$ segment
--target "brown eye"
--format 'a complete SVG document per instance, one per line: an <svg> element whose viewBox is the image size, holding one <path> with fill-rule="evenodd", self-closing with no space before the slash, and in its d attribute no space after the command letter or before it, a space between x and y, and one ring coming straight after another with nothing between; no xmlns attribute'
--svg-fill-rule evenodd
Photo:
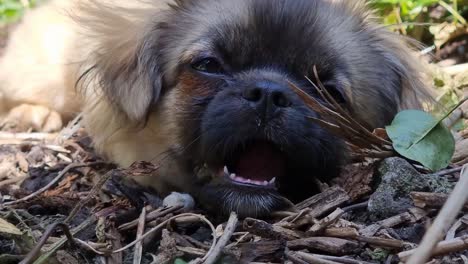
<svg viewBox="0 0 468 264"><path fill-rule="evenodd" d="M224 71L220 63L217 59L213 58L204 58L192 63L192 68L198 71L207 73L216 74L220 74L224 72Z"/></svg>

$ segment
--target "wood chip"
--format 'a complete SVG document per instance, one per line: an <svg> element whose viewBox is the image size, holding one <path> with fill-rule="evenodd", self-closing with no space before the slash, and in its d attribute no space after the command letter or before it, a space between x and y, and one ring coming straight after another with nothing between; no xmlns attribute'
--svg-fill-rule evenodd
<svg viewBox="0 0 468 264"><path fill-rule="evenodd" d="M337 221L344 213L343 209L338 208L337 209L327 216L319 221L311 227L309 229L306 233L307 235L312 236L317 234L323 230Z"/></svg>
<svg viewBox="0 0 468 264"><path fill-rule="evenodd" d="M388 248L391 248L400 249L409 244L410 243L404 243L406 242L400 240L383 238L377 237L369 237L360 236L356 237L358 241L367 243L371 245L376 246Z"/></svg>
<svg viewBox="0 0 468 264"><path fill-rule="evenodd" d="M280 226L270 224L264 221L256 219L250 218L246 218L243 223L243 228L251 233L259 236L264 238L273 239L278 239L291 240L299 238L305 235L301 232L287 229Z"/></svg>
<svg viewBox="0 0 468 264"><path fill-rule="evenodd" d="M415 212L414 208L412 212L407 212L382 220L378 222L365 227L359 231L361 235L366 236L368 237L373 236L382 228L390 228L407 222L412 223L419 221L422 217L426 215L424 212L416 211ZM413 214L417 212L419 212L417 214Z"/></svg>
<svg viewBox="0 0 468 264"><path fill-rule="evenodd" d="M284 254L286 244L284 241L276 240L261 240L257 242L246 243L239 246L242 253L242 258L238 263L249 263L255 259L262 257L268 256L279 257L281 258Z"/></svg>
<svg viewBox="0 0 468 264"><path fill-rule="evenodd" d="M323 235L331 237L344 238L355 238L360 235L356 228L346 227L342 228L336 227L331 227L324 230Z"/></svg>
<svg viewBox="0 0 468 264"><path fill-rule="evenodd" d="M302 202L297 204L296 206L300 211L306 208L310 208L309 214L313 217L318 217L327 212L331 210L335 209L345 203L350 201L350 197L342 187L334 186Z"/></svg>
<svg viewBox="0 0 468 264"><path fill-rule="evenodd" d="M310 250L318 250L329 253L333 255L338 255L340 256L355 253L358 248L359 250L359 244L355 242L339 238L325 237L311 237L289 241L287 243L287 247L293 250L309 249Z"/></svg>
<svg viewBox="0 0 468 264"><path fill-rule="evenodd" d="M339 186L341 186L348 194L353 201L361 198L369 194L372 190L371 186L373 179L374 169L374 164L366 164L358 163L356 164L352 164L345 166L342 173L336 180Z"/></svg>
<svg viewBox="0 0 468 264"><path fill-rule="evenodd" d="M449 194L440 193L418 192L411 192L410 195L412 199L415 206L422 208L429 209L440 209L445 203L448 198ZM464 211L468 211L468 202L464 204L463 209Z"/></svg>

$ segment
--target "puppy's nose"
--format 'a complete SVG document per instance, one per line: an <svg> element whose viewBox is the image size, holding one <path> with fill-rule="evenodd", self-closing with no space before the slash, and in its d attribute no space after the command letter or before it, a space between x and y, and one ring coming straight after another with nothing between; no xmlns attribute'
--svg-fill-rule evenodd
<svg viewBox="0 0 468 264"><path fill-rule="evenodd" d="M291 106L290 90L286 87L280 84L274 82L266 81L257 82L253 85L248 86L244 89L242 94L243 98L250 102L255 103L256 107L260 108L265 107L268 109L283 108Z"/></svg>

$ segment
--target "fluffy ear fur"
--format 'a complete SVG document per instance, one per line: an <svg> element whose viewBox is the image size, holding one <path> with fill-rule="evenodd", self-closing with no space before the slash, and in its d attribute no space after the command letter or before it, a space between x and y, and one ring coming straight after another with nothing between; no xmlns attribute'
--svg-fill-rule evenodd
<svg viewBox="0 0 468 264"><path fill-rule="evenodd" d="M158 100L162 87L160 67L157 59L150 49L154 43L147 43L157 41L156 19L163 19L158 15L169 2L164 0L157 3L153 3L138 1L120 1L106 0L102 1L90 0L80 0L73 16L84 29L84 33L89 42L86 44L91 52L86 60L86 67L83 67L82 85L97 88L98 91L92 91L106 97L109 102L122 112L132 121L139 121L144 120L152 104Z"/></svg>
<svg viewBox="0 0 468 264"><path fill-rule="evenodd" d="M370 31L377 40L374 44L378 50L381 50L386 62L400 78L399 87L400 92L398 103L398 109L423 109L428 110L434 106L434 95L427 80L425 74L427 70L426 66L421 58L418 58L417 50L412 50L411 47L419 48L423 46L416 41L392 32L379 23L375 23L378 19L371 10L366 1L360 0L353 1L339 0L334 0L342 4L355 14L359 14L365 27Z"/></svg>

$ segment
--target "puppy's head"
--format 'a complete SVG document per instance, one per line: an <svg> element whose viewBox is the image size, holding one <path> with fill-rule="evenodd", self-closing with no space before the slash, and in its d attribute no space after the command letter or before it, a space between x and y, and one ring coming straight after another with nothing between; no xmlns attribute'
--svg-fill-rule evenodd
<svg viewBox="0 0 468 264"><path fill-rule="evenodd" d="M319 77L331 94L358 119L373 128L387 124L403 103L400 98L403 93L411 94L422 87L411 63L408 51L393 35L371 23L361 1L292 0L177 0L128 22L128 36L112 34L116 44L106 43L122 52L103 52L95 65L103 83L104 92L120 111L130 119L144 122L145 115L160 111L176 126L176 136L172 145L184 147L177 155L181 167L196 180L194 190L201 201L225 212L233 210L242 215L259 216L288 205L286 198L296 202L317 192L316 179L328 181L338 174L346 156L343 142L320 127L313 125L308 118L319 116L308 108L289 87L289 81L318 99L314 87L306 78L314 80L313 67L317 68ZM164 124L156 128L164 131ZM119 55L112 58L105 54Z"/></svg>

